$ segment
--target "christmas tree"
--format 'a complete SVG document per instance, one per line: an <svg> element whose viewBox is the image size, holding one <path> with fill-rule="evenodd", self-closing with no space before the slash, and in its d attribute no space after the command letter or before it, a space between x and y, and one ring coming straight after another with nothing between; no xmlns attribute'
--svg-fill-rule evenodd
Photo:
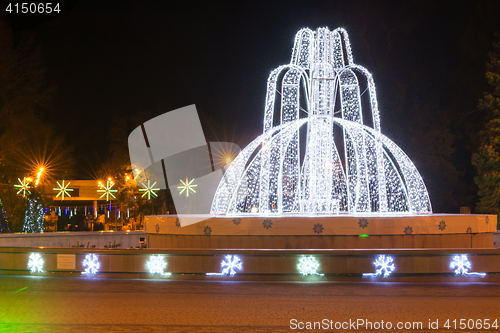
<svg viewBox="0 0 500 333"><path fill-rule="evenodd" d="M45 230L44 223L45 218L44 214L43 205L42 199L34 193L28 198L24 215L23 226L23 232L35 233L36 232L42 232Z"/></svg>
<svg viewBox="0 0 500 333"><path fill-rule="evenodd" d="M0 198L0 233L10 233L10 229L9 222L6 210L5 209L3 206L2 200Z"/></svg>

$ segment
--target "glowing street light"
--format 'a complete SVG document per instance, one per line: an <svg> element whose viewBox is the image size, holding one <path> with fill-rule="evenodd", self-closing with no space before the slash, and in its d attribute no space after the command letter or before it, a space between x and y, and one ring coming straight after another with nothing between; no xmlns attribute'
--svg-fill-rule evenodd
<svg viewBox="0 0 500 333"><path fill-rule="evenodd" d="M35 187L37 187L40 181L43 171L45 170L44 167L40 167L39 169L39 173L38 171L35 183Z"/></svg>

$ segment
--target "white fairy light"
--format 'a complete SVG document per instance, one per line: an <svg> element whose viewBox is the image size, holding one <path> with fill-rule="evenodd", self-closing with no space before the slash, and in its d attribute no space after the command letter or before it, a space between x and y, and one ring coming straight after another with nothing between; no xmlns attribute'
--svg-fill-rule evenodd
<svg viewBox="0 0 500 333"><path fill-rule="evenodd" d="M36 273L43 272L43 266L44 262L40 254L36 253L32 253L29 257L28 264L28 269L29 267L31 274Z"/></svg>
<svg viewBox="0 0 500 333"><path fill-rule="evenodd" d="M98 273L98 272L100 268L100 263L96 254L87 254L85 258L82 263L82 265L85 269L83 273L81 274L92 276Z"/></svg>
<svg viewBox="0 0 500 333"><path fill-rule="evenodd" d="M263 216L287 214L308 215L350 213L432 213L431 203L423 180L412 162L398 146L381 133L380 118L374 80L370 72L362 66L354 64L349 40L346 30L339 28L331 31L327 28L319 28L316 32L306 28L299 31L296 35L290 64L279 66L268 77L264 117L263 134L250 143L230 164L215 194L211 210L211 214L222 215L255 214ZM366 81L370 104L363 106L371 111L371 126L367 126L363 115L360 83ZM344 147L339 148L335 145L334 132L340 130ZM280 119L275 119L276 102L280 107ZM301 145L306 150L301 153Z"/></svg>
<svg viewBox="0 0 500 333"><path fill-rule="evenodd" d="M297 270L298 268L300 274L304 276L311 275L317 275L322 276L325 274L321 274L317 273L318 268L319 269L320 265L313 256L308 256L310 257L303 257L299 260L299 264L297 266Z"/></svg>
<svg viewBox="0 0 500 333"><path fill-rule="evenodd" d="M238 256L234 255L227 255L223 261L221 263L221 267L222 271L219 273L206 273L207 276L216 275L220 276L227 275L231 277L232 277L236 274L236 270L242 270L243 268L241 259Z"/></svg>
<svg viewBox="0 0 500 333"><path fill-rule="evenodd" d="M158 274L164 276L169 276L172 274L170 273L164 273L164 269L166 268L167 264L165 261L163 256L157 255L151 255L148 262L147 261L146 266L150 274L153 275Z"/></svg>
<svg viewBox="0 0 500 333"><path fill-rule="evenodd" d="M381 255L376 258L373 264L376 268L376 269L375 273L364 273L363 276L373 276L375 277L382 276L385 278L389 277L391 273L395 270L395 266L393 262L393 258L391 256Z"/></svg>
<svg viewBox="0 0 500 333"><path fill-rule="evenodd" d="M487 274L485 273L472 272L468 272L468 271L472 266L470 261L468 260L467 255L462 254L462 255L455 255L450 263L450 268L455 269L454 273L456 274L454 275L464 275L466 276L475 275L483 277Z"/></svg>

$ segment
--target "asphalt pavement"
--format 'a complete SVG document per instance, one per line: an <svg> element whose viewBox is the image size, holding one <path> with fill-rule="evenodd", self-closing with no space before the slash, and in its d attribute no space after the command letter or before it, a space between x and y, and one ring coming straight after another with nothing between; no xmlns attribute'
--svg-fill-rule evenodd
<svg viewBox="0 0 500 333"><path fill-rule="evenodd" d="M369 282L359 283L337 282L306 283L302 282L230 282L147 280L90 278L64 278L2 275L0 279L0 331L12 332L307 332L349 331L354 332L391 332L408 331L410 323L414 331L424 332L429 331L429 324L438 321L438 329L431 332L460 332L460 320L465 318L466 331L477 331L480 323L484 331L499 331L491 326L496 319L500 327L500 283L401 283ZM449 319L450 330L443 327ZM315 323L317 329L306 330ZM402 331L396 328L400 322L403 326ZM490 324L490 329L484 330L485 323ZM453 319L458 327L455 331ZM366 326L368 321L373 326Z"/></svg>

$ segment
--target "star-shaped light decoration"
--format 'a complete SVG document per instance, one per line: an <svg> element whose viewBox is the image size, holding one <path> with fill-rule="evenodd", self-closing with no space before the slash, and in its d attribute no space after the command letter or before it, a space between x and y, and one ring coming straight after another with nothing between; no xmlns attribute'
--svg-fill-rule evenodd
<svg viewBox="0 0 500 333"><path fill-rule="evenodd" d="M192 193L196 193L196 192L193 188L198 186L196 184L192 184L195 179L193 178L190 182L186 176L186 181L181 180L179 181L183 184L182 185L177 187L179 191L180 190L179 196L180 195L184 192L186 193L186 198L188 197L190 192Z"/></svg>
<svg viewBox="0 0 500 333"><path fill-rule="evenodd" d="M71 195L67 192L69 191L73 191L73 189L66 188L69 186L70 182L69 181L66 185L64 180L63 179L62 184L62 185L57 181L59 188L53 188L54 191L58 191L59 193L55 196L57 197L61 196L62 200L64 200L65 194L67 197L71 197Z"/></svg>
<svg viewBox="0 0 500 333"><path fill-rule="evenodd" d="M103 193L100 198L101 198L104 196L106 196L106 201L110 201L109 200L110 195L111 197L116 199L116 198L113 194L113 192L117 192L117 190L114 190L110 189L114 186L114 182L108 180L106 186L105 186L100 183L99 183L102 189L98 190L97 191L97 192L101 192Z"/></svg>
<svg viewBox="0 0 500 333"><path fill-rule="evenodd" d="M143 197L147 195L147 199L150 200L151 195L152 195L157 198L157 194L153 191L157 191L161 190L158 188L154 188L154 187L156 184L156 182L154 182L151 186L150 184L150 180L148 180L148 184L147 186L143 183L142 182L143 189L139 189L139 191L144 191L145 193L141 196Z"/></svg>
<svg viewBox="0 0 500 333"><path fill-rule="evenodd" d="M28 189L32 187L30 186L29 185L30 181L29 177L27 180L25 176L22 181L20 180L22 179L18 178L20 185L14 185L14 187L19 188L19 191L16 193L19 194L22 192L23 197L26 197L26 193L27 191L29 195L30 194L32 193Z"/></svg>

